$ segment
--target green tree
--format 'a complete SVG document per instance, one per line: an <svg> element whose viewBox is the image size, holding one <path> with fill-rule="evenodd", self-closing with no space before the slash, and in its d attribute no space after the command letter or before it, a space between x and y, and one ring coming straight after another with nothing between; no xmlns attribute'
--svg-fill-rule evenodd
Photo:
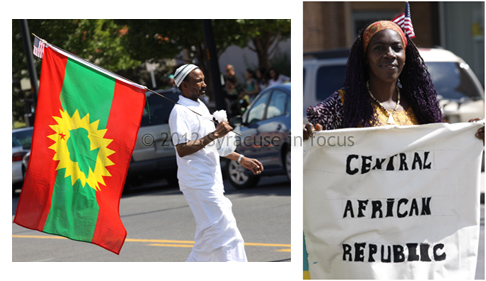
<svg viewBox="0 0 486 281"><path fill-rule="evenodd" d="M68 51L86 60L115 73L130 73L130 70L139 66L141 62L131 58L127 53L126 49L121 43L121 38L123 34L123 30L112 20L40 20L28 20L29 31L46 40L51 44ZM12 108L14 121L23 121L23 114L27 111L25 107L25 102L32 99L32 94L30 90L24 91L20 90L20 79L28 77L26 60L19 20L12 20L12 49L13 103ZM38 76L40 76L40 71L41 59L34 58ZM133 80L138 77L126 77Z"/></svg>
<svg viewBox="0 0 486 281"><path fill-rule="evenodd" d="M123 35L123 29L116 24L114 20L85 20L28 20L30 32L46 40L51 44L70 52L86 60L115 73L121 71L133 68L140 65L141 61L134 59L128 55L126 47L121 44ZM22 39L18 20L13 20L13 50L14 74L19 75L19 70L26 68L26 61L22 43ZM41 60L36 60L36 65L40 65Z"/></svg>
<svg viewBox="0 0 486 281"><path fill-rule="evenodd" d="M197 62L207 75L207 81L211 90L211 75L208 62L208 51L205 45L202 24L202 20L149 20L101 19L97 20L77 19L51 20L36 19L28 21L30 32L46 40L50 43L108 70L141 84L148 85L150 81L149 73L145 70L144 62L150 60L159 63L160 67L156 73L158 84L168 73L172 73L176 65L167 63L167 61L176 58L185 62ZM220 56L229 46L236 45L244 48L251 41L250 49L257 53L259 61L259 66L270 67L276 58L275 47L280 41L290 37L290 20L246 20L222 19L212 21L215 45ZM12 37L13 112L14 120L22 120L24 111L24 100L30 99L30 91L21 91L19 82L21 78L28 77L26 60L22 40L19 20L12 20ZM40 59L34 58L38 75L40 75Z"/></svg>
<svg viewBox="0 0 486 281"><path fill-rule="evenodd" d="M260 67L268 68L272 67L274 60L278 58L278 43L279 43L291 37L291 19L241 19L236 21L240 24L241 32L246 34L242 42L243 46L247 45L250 50L254 51L257 55ZM250 40L252 44L247 44Z"/></svg>
<svg viewBox="0 0 486 281"><path fill-rule="evenodd" d="M167 58L177 58L185 63L197 63L206 75L206 82L212 90L211 75L215 75L209 71L209 63L208 51L205 45L202 20L165 20L118 20L117 24L126 26L127 30L127 34L123 37L124 43L130 53L130 55L139 60L144 60L151 59L158 62L162 59ZM230 45L242 45L247 38L236 20L213 20L213 31L215 36L214 40L219 55L225 51ZM183 52L182 58L177 56Z"/></svg>
<svg viewBox="0 0 486 281"><path fill-rule="evenodd" d="M214 74L209 71L208 59L208 51L205 45L202 24L202 20L117 20L117 24L127 26L127 36L123 37L124 43L133 58L140 60L146 60L148 56L155 60L177 57L178 54L184 53L179 59L187 63L197 62L207 76L208 86L212 88L210 76ZM259 65L268 69L279 56L276 51L279 43L283 40L290 38L290 20L281 19L271 20L256 19L252 20L219 19L212 21L214 39L219 57L229 46L235 45L243 48L247 46L258 55ZM281 73L290 73L290 69L280 69Z"/></svg>

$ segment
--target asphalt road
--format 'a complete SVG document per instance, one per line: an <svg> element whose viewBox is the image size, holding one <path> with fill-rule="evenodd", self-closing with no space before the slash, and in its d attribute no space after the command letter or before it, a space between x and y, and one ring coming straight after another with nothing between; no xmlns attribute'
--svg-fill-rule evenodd
<svg viewBox="0 0 486 281"><path fill-rule="evenodd" d="M481 204L481 208L480 210L481 214L480 221L480 230L479 243L478 256L476 272L475 277L476 280L485 280L485 251L484 253L485 246L485 235L484 231L485 221L484 204Z"/></svg>
<svg viewBox="0 0 486 281"><path fill-rule="evenodd" d="M176 187L170 187L164 182L156 182L140 186L137 190L122 196L120 204L120 215L128 234L126 241L119 255L114 254L100 247L87 243L63 239L40 232L29 230L12 223L12 262L30 261L34 262L45 261L70 262L184 262L190 253L194 238L195 224L193 216L181 192ZM233 211L244 240L249 262L290 262L291 252L290 241L290 201L290 184L285 177L264 177L256 188L236 191L229 183L225 183L226 195L233 203ZM12 221L18 202L18 195L12 198Z"/></svg>
<svg viewBox="0 0 486 281"><path fill-rule="evenodd" d="M176 188L164 186L165 183L154 183L142 186L137 190L127 195L122 196L120 208L122 220L128 232L127 240L119 256L97 246L86 243L57 238L51 235L29 230L12 223L12 262L30 261L43 261L72 262L76 261L137 262L183 262L189 254L192 244L195 227L192 214L183 196ZM233 202L233 210L246 244L246 251L251 265L256 265L259 273L255 276L263 277L265 272L271 277L285 277L276 280L300 280L302 262L300 258L302 249L293 247L296 258L291 264L279 262L291 262L290 241L290 185L284 177L273 177L262 180L256 188L245 190L236 190L226 182L226 196ZM157 274L161 270L174 269L168 271L180 280L190 280L199 275L201 271L191 272L194 267L187 267L182 263L139 263L146 274ZM484 231L484 203L481 204L480 237L477 266L475 280L485 280ZM237 277L247 277L242 272L255 269L246 266L242 268L229 267L229 274L239 272ZM126 270L121 275L140 277L140 271L133 271L133 263L128 267L121 263ZM220 274L209 273L214 279L226 280L226 271ZM18 195L12 198L12 221L18 200ZM25 263L12 263L13 269L21 269L25 267ZM483 171L481 179L482 195L485 187ZM228 268L228 264L224 267L218 267L217 271ZM201 272L207 273L207 263ZM241 280L249 280L234 277L230 279ZM102 263L101 267L105 268L106 263ZM57 270L57 263L52 268ZM160 272L161 277L167 275ZM185 279L185 275L192 278ZM292 275L288 276L289 271Z"/></svg>

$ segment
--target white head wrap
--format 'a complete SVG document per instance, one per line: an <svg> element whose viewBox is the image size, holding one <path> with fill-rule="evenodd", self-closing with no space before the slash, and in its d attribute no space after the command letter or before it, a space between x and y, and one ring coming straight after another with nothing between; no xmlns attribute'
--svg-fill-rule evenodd
<svg viewBox="0 0 486 281"><path fill-rule="evenodd" d="M198 68L199 67L193 64L187 64L180 66L175 72L174 77L174 81L177 87L179 87L182 82L189 73L196 68Z"/></svg>

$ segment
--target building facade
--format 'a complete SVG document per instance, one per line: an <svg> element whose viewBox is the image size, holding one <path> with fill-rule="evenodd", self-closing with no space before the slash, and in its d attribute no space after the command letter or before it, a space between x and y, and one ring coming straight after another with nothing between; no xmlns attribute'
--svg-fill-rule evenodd
<svg viewBox="0 0 486 281"><path fill-rule="evenodd" d="M413 40L416 45L423 48L439 47L447 49L464 59L471 67L484 87L484 2L420 2L410 1L410 5L412 21L416 36ZM405 2L398 1L394 2L304 2L303 7L303 53L325 50L350 47L359 31L370 22L383 19L391 20L405 11Z"/></svg>

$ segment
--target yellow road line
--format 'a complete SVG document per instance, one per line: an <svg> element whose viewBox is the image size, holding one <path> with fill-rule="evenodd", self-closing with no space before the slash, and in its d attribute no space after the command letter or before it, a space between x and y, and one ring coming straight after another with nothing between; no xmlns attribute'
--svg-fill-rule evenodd
<svg viewBox="0 0 486 281"><path fill-rule="evenodd" d="M246 246L255 246L272 247L291 247L291 245L289 244L275 244L259 243L245 243Z"/></svg>
<svg viewBox="0 0 486 281"><path fill-rule="evenodd" d="M284 249L276 250L276 252L291 252L291 251L290 247L289 249Z"/></svg>
<svg viewBox="0 0 486 281"><path fill-rule="evenodd" d="M150 244L147 246L151 246L166 247L186 247L190 248L194 246L193 245L189 245L173 244Z"/></svg>
<svg viewBox="0 0 486 281"><path fill-rule="evenodd" d="M176 243L189 244L193 244L196 242L192 241L176 240L165 240L147 239L134 239L128 238L124 241L129 242L137 242L156 243Z"/></svg>
<svg viewBox="0 0 486 281"><path fill-rule="evenodd" d="M178 240L169 240L147 239L138 239L128 238L124 241L129 242L153 243L148 246L157 246L178 247L191 247L195 243L194 241ZM44 239L68 239L60 236L55 236L33 235L12 235L12 238L21 238ZM244 244L247 246L276 247L291 247L291 244L279 244L257 243L248 243L248 242ZM290 249L283 249L277 251L290 251ZM165 244L167 243L173 243L171 244ZM189 245L183 245L185 244L191 244Z"/></svg>

